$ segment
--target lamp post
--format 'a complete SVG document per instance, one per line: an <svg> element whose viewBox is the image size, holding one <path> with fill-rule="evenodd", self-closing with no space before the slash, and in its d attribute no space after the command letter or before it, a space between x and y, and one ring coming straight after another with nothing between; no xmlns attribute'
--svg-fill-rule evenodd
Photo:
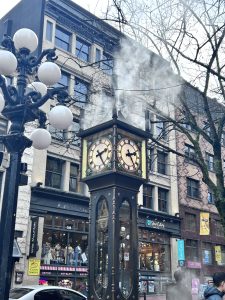
<svg viewBox="0 0 225 300"><path fill-rule="evenodd" d="M56 88L50 87L58 82L61 76L61 72L58 66L54 62L57 58L55 54L55 49L48 49L43 51L39 57L32 56L32 52L36 50L38 43L38 39L35 33L31 29L22 28L16 32L13 38L5 36L0 49L0 111L5 118L10 121L10 129L6 135L0 135L0 140L5 146L10 156L10 165L6 172L5 184L2 205L0 224L0 299L8 299L10 287L13 264L12 258L14 234L16 216L18 189L20 182L20 178L21 158L25 149L32 146L37 149L45 149L51 144L51 134L45 129L47 119L56 129L66 129L72 122L73 116L70 110L63 105L66 101L68 95L63 88ZM39 108L50 99L54 99L56 96L59 104L50 111L48 116L42 111ZM34 121L38 121L40 128L35 129L29 139L25 134L25 124ZM7 85L5 76L17 74L17 81L16 86ZM40 82L34 82L28 85L28 78L33 75L37 75ZM45 59L45 62L41 62Z"/></svg>

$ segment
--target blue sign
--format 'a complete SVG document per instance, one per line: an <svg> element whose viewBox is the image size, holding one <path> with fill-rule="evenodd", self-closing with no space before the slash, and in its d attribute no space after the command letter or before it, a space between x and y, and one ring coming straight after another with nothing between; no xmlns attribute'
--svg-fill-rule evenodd
<svg viewBox="0 0 225 300"><path fill-rule="evenodd" d="M184 244L184 240L180 240L182 239L178 240L177 239L178 254L178 261L185 261L185 257Z"/></svg>

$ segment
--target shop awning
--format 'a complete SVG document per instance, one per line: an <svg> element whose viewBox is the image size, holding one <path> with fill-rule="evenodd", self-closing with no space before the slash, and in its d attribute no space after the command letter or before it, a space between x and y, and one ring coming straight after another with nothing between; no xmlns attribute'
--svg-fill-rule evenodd
<svg viewBox="0 0 225 300"><path fill-rule="evenodd" d="M23 256L22 257L22 253L20 249L20 248L16 239L14 239L13 246L13 253L12 257L16 259L22 258Z"/></svg>

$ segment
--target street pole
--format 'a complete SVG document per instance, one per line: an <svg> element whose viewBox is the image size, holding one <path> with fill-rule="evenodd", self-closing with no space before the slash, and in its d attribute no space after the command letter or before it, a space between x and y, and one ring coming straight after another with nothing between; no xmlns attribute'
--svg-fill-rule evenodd
<svg viewBox="0 0 225 300"><path fill-rule="evenodd" d="M51 144L51 135L46 129L47 115L39 109L45 103L56 96L60 104L64 104L68 95L63 88L46 88L55 84L60 80L61 72L58 66L54 62L57 58L55 54L55 49L45 49L38 58L30 54L36 50L38 43L38 38L34 32L26 28L22 28L14 34L13 40L6 35L0 46L0 92L0 112L11 124L8 134L0 135L0 142L4 144L8 153L10 154L10 164L6 174L1 213L0 228L0 300L8 300L13 268L13 257L12 259L17 206L18 193L20 182L21 160L24 150L32 146L40 150L45 149ZM71 125L73 118L72 112L66 107L62 105L58 105L49 112L49 121L56 129L66 129ZM24 135L25 127L25 123L38 121L40 128L35 129L29 139ZM7 85L6 80L4 76L15 74L17 70L17 81L16 86ZM29 81L28 76L37 73L38 77L41 82L34 82L28 86ZM43 58L46 58L46 62L42 63Z"/></svg>

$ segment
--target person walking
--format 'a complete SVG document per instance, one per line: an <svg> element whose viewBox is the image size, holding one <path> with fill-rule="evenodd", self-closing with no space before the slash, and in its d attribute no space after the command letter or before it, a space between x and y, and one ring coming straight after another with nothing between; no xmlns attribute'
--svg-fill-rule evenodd
<svg viewBox="0 0 225 300"><path fill-rule="evenodd" d="M176 282L175 284L171 284L167 289L166 294L166 300L192 300L192 298L191 291L187 288L187 284L185 281L185 272L181 270L178 270L174 272L174 278Z"/></svg>
<svg viewBox="0 0 225 300"><path fill-rule="evenodd" d="M208 300L222 300L224 295L225 295L225 272L218 272L213 275L213 282L214 286L208 286L205 291L204 294L205 299Z"/></svg>

